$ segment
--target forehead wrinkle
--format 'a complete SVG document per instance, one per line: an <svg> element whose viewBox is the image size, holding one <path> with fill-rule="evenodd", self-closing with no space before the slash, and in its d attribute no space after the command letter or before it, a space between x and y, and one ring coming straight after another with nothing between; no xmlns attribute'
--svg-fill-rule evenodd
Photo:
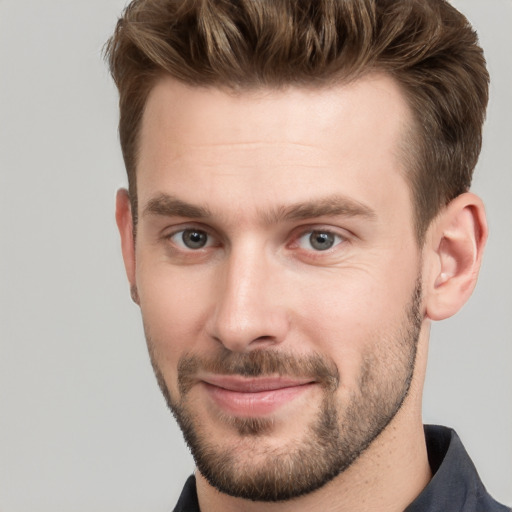
<svg viewBox="0 0 512 512"><path fill-rule="evenodd" d="M198 166L206 168L222 169L226 171L234 165L234 173L238 169L253 165L256 161L266 161L283 166L297 166L313 168L321 168L327 165L325 150L321 145L313 143L309 144L295 141L267 141L263 140L253 141L196 141L184 143L175 140L172 147L172 158L168 158L168 164L178 165L182 164Z"/></svg>
<svg viewBox="0 0 512 512"><path fill-rule="evenodd" d="M213 147L239 148L256 148L270 146L288 146L309 149L319 149L316 144L283 139L282 141L273 139L271 140L243 140L235 141L231 139L227 139L226 141L216 141L210 140L199 142L188 142L182 145L186 150L191 149L197 150L198 149ZM176 146L181 146L177 142Z"/></svg>

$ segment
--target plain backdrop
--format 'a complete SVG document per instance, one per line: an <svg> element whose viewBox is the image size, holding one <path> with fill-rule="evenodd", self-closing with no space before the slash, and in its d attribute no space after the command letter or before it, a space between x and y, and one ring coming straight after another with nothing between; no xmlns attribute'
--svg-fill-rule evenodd
<svg viewBox="0 0 512 512"><path fill-rule="evenodd" d="M109 36L124 5L124 0L0 0L0 512L123 512L172 510L187 475L193 470L193 462L155 384L147 355L138 311L129 298L113 215L115 190L126 183L117 136L117 95L101 56L102 45ZM460 0L455 3L478 29L493 81L483 150L472 189L483 197L487 205L491 235L479 283L471 301L456 317L434 326L425 396L425 422L447 424L457 429L489 490L501 501L512 505L512 100L512 0Z"/></svg>

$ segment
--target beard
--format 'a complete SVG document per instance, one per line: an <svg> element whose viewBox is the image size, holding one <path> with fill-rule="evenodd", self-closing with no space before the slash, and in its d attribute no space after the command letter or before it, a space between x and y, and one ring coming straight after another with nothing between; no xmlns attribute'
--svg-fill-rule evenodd
<svg viewBox="0 0 512 512"><path fill-rule="evenodd" d="M355 389L342 403L337 392L342 382L336 364L330 358L317 354L302 356L271 350L257 350L245 353L234 353L222 347L214 358L188 354L181 358L178 365L179 398L172 397L155 355L154 344L146 328L146 336L152 365L160 388L182 431L200 473L216 489L231 496L250 500L267 502L289 500L317 490L351 466L379 435L396 415L408 394L413 376L418 342L422 324L421 305L421 283L418 278L412 298L401 323L393 334L372 343L373 350L364 354L359 379ZM194 377L200 370L214 373L252 377L275 375L312 378L321 385L322 397L317 413L307 426L303 438L290 440L277 448L265 444L265 438L271 439L274 426L273 418L225 416L221 418L228 428L237 431L238 441L221 444L212 439L204 412L194 409L189 393L195 382Z"/></svg>

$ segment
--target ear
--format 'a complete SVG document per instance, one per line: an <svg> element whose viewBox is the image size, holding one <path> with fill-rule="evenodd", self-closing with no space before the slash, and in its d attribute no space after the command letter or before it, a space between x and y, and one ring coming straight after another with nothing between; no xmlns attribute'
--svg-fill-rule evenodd
<svg viewBox="0 0 512 512"><path fill-rule="evenodd" d="M483 203L480 198L471 193L464 193L453 200L439 215L433 222L428 232L424 249L424 262L428 268L425 274L428 282L424 282L426 303L426 315L433 320L440 320L450 317L460 310L470 296L476 284L488 231Z"/></svg>
<svg viewBox="0 0 512 512"><path fill-rule="evenodd" d="M122 252L127 276L130 286L132 299L138 304L139 302L136 286L135 273L136 268L135 253L135 240L133 226L133 220L129 195L127 189L119 189L116 196L116 221L120 235Z"/></svg>

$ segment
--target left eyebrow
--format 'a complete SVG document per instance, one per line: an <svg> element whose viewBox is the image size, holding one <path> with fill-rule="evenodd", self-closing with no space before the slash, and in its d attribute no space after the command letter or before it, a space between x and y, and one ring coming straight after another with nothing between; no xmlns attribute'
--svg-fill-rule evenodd
<svg viewBox="0 0 512 512"><path fill-rule="evenodd" d="M339 216L350 217L362 217L372 221L376 218L376 214L374 210L360 202L344 196L337 195L333 195L327 197L280 207L277 208L265 214L265 221L270 224L277 223L281 221L297 221L326 216L329 217Z"/></svg>

